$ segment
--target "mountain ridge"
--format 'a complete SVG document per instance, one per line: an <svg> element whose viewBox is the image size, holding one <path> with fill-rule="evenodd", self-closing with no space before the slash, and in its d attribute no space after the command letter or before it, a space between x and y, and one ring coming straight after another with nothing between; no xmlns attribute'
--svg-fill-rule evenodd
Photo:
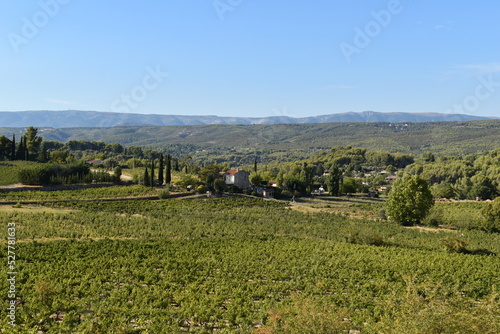
<svg viewBox="0 0 500 334"><path fill-rule="evenodd" d="M90 111L72 110L60 111L41 110L37 111L0 111L0 127L25 127L29 126L61 128L84 127L139 126L137 125L156 126L197 125L215 125L219 124L236 125L271 124L342 123L356 123L360 122L367 123L378 122L401 123L407 122L412 123L458 121L485 120L498 118L458 114L432 113L415 113L395 112L389 113L369 111L359 112L350 112L304 117L293 117L284 115L261 117L238 117L207 115L174 115L152 114L122 113Z"/></svg>

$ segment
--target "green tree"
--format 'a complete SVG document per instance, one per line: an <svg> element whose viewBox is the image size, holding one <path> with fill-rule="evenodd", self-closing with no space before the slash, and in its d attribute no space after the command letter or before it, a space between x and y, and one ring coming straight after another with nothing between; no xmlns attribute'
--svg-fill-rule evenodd
<svg viewBox="0 0 500 334"><path fill-rule="evenodd" d="M28 154L26 150L25 140L24 136L22 136L18 145L18 147L16 151L16 159L19 160L27 160L27 154Z"/></svg>
<svg viewBox="0 0 500 334"><path fill-rule="evenodd" d="M16 145L15 134L14 134L12 139L11 146L11 161L16 160Z"/></svg>
<svg viewBox="0 0 500 334"><path fill-rule="evenodd" d="M166 161L165 182L166 184L170 184L172 180L171 177L172 163L172 159L170 154L167 154Z"/></svg>
<svg viewBox="0 0 500 334"><path fill-rule="evenodd" d="M162 186L164 181L164 158L163 154L160 154L159 163L158 180L160 186Z"/></svg>
<svg viewBox="0 0 500 334"><path fill-rule="evenodd" d="M315 166L309 165L306 163L304 163L300 172L300 178L304 186L306 194L311 194L312 190L314 175L315 170Z"/></svg>
<svg viewBox="0 0 500 334"><path fill-rule="evenodd" d="M220 194L221 193L227 188L226 183L221 179L215 179L213 183L213 187L215 192Z"/></svg>
<svg viewBox="0 0 500 334"><path fill-rule="evenodd" d="M151 185L151 181L148 170L148 167L145 167L143 178L143 185L147 187L150 187Z"/></svg>
<svg viewBox="0 0 500 334"><path fill-rule="evenodd" d="M324 180L327 187L328 191L331 196L338 196L340 193L342 181L342 175L343 173L337 165L332 165L332 166L329 171L329 175L325 176Z"/></svg>
<svg viewBox="0 0 500 334"><path fill-rule="evenodd" d="M434 204L434 200L427 181L416 175L405 175L396 182L391 190L386 204L387 208L387 213L390 219L405 226L410 226L420 222L428 213Z"/></svg>
<svg viewBox="0 0 500 334"><path fill-rule="evenodd" d="M122 170L123 169L119 166L118 166L114 168L114 172L113 176L114 180L115 183L119 184L121 180Z"/></svg>
<svg viewBox="0 0 500 334"><path fill-rule="evenodd" d="M30 157L37 158L42 140L42 137L41 137L37 135L38 131L38 129L33 127L34 126L31 126L27 128L27 129L24 136L25 147L27 152Z"/></svg>
<svg viewBox="0 0 500 334"><path fill-rule="evenodd" d="M8 138L4 136L0 136L0 160L2 160L7 157L10 157L11 142Z"/></svg>
<svg viewBox="0 0 500 334"><path fill-rule="evenodd" d="M213 164L202 167L199 173L199 177L202 182L207 182L210 178L210 182L220 177L221 167L220 165L216 164Z"/></svg>
<svg viewBox="0 0 500 334"><path fill-rule="evenodd" d="M251 174L249 180L252 186L252 187L256 188L260 186L261 186L263 179L260 173L255 172Z"/></svg>
<svg viewBox="0 0 500 334"><path fill-rule="evenodd" d="M360 183L357 179L349 177L347 177L343 179L342 186L342 193L356 193L360 187Z"/></svg>
<svg viewBox="0 0 500 334"><path fill-rule="evenodd" d="M483 215L488 219L486 220L495 221L500 221L500 197L497 197L495 200L487 204L483 209Z"/></svg>
<svg viewBox="0 0 500 334"><path fill-rule="evenodd" d="M443 182L438 184L438 183L434 184L431 188L431 192L432 192L434 198L454 198L455 196L455 191L452 186L449 183Z"/></svg>
<svg viewBox="0 0 500 334"><path fill-rule="evenodd" d="M478 174L471 177L471 181L473 184L469 191L468 198L473 199L478 198L483 200L490 199L495 195L496 189L489 178L483 175Z"/></svg>
<svg viewBox="0 0 500 334"><path fill-rule="evenodd" d="M155 186L155 170L154 172L155 167L155 163L154 159L152 159L151 164L151 169L150 182L150 186L153 187Z"/></svg>
<svg viewBox="0 0 500 334"><path fill-rule="evenodd" d="M47 162L49 159L48 153L45 142L42 142L41 145L38 156L37 160L40 162Z"/></svg>
<svg viewBox="0 0 500 334"><path fill-rule="evenodd" d="M50 152L50 156L49 154L51 160L58 163L63 163L67 161L68 157L68 152L66 151L62 151L56 150L58 151L54 151Z"/></svg>

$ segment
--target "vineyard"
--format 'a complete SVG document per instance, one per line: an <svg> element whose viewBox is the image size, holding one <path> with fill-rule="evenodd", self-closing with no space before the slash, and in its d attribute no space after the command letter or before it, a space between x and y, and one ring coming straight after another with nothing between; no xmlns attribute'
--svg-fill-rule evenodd
<svg viewBox="0 0 500 334"><path fill-rule="evenodd" d="M10 333L289 333L477 333L496 333L500 331L500 306L498 292L500 285L500 235L462 226L452 227L464 209L474 213L480 211L478 203L440 203L447 214L449 229L407 228L371 217L370 212L378 211L380 203L350 203L349 210L329 211L336 204L304 203L311 210L298 210L285 202L242 197L229 197L214 199L193 199L86 201L91 199L151 195L151 187L113 187L108 188L53 192L7 193L0 200L22 201L28 198L40 200L57 199L66 201L0 207L3 242L2 263L7 263L6 225L15 223L17 243L17 300L16 327L10 326L7 310L9 301L4 293L0 323L3 332ZM460 253L445 247L447 240L462 240L467 248ZM8 280L3 269L0 284L0 291L9 291Z"/></svg>

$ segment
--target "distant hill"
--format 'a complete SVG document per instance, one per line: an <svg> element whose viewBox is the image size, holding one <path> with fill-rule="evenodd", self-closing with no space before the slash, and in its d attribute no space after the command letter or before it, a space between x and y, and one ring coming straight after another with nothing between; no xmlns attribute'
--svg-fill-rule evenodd
<svg viewBox="0 0 500 334"><path fill-rule="evenodd" d="M385 113L369 111L361 112L353 112L307 117L300 117L276 116L255 118L249 117L192 116L147 114L120 113L87 111L66 110L68 111L36 111L0 112L0 127L26 127L31 125L37 127L67 128L76 127L104 127L144 125L153 126L198 125L228 124L233 125L272 124L291 124L348 122L352 123L363 122L383 122L398 123L413 122L411 123L454 121L464 121L494 119L491 117L485 117L457 114L423 113Z"/></svg>

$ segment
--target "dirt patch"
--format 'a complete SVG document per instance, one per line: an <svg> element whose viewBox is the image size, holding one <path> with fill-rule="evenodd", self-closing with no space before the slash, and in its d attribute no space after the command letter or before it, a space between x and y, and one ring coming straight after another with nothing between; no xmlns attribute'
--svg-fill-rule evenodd
<svg viewBox="0 0 500 334"><path fill-rule="evenodd" d="M78 210L70 209L63 209L43 207L38 206L34 205L29 205L18 207L14 207L11 205L0 205L0 213L22 212L23 213L47 213L64 214L71 213L76 211Z"/></svg>
<svg viewBox="0 0 500 334"><path fill-rule="evenodd" d="M409 229L413 229L422 231L427 232L456 232L456 230L449 229L445 228L435 228L420 226L410 226L405 228Z"/></svg>

